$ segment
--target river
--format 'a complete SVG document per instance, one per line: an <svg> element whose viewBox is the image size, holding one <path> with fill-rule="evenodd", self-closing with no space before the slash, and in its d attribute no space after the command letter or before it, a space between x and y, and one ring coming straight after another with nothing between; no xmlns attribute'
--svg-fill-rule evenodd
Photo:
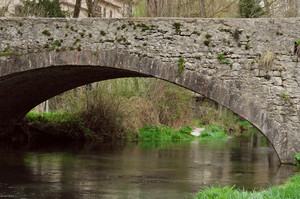
<svg viewBox="0 0 300 199"><path fill-rule="evenodd" d="M296 167L292 165L281 165L273 148L269 147L264 141L251 137L230 138L226 140L202 141L194 141L171 143L132 143L120 145L113 144L107 145L90 145L83 147L76 146L52 147L46 149L36 148L17 148L1 145L0 150L0 198L78 198L147 198L151 199L182 198L190 198L203 187L215 184L242 187L249 190L266 188L272 185L281 183L296 172Z"/></svg>

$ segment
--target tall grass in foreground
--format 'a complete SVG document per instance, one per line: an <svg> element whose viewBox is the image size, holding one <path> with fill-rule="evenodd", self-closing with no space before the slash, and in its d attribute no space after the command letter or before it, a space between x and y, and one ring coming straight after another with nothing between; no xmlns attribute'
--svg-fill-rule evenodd
<svg viewBox="0 0 300 199"><path fill-rule="evenodd" d="M227 187L229 186L224 187L216 186L206 188L200 192L196 194L195 199L214 199L218 198L223 199L299 199L300 197L300 175L299 173L289 179L282 185L273 186L266 190L256 191L248 191L236 189L234 187Z"/></svg>

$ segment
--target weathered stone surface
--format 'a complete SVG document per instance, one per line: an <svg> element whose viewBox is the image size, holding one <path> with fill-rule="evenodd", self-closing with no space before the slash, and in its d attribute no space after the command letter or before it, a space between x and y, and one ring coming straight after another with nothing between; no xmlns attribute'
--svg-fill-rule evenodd
<svg viewBox="0 0 300 199"><path fill-rule="evenodd" d="M32 108L46 99L78 86L97 81L123 77L156 77L180 85L209 98L225 106L246 119L258 128L272 143L282 162L294 162L293 154L300 151L300 101L299 74L300 64L295 61L297 57L293 54L294 42L299 39L300 25L300 18L282 19L181 19L177 18L133 19L78 19L0 18L0 124L18 124L26 113ZM261 58L265 51L272 49L276 55L272 66L268 67L263 66ZM178 59L183 57L185 69L178 74ZM244 29L237 40L231 34L237 29ZM175 23L180 24L180 30L175 28ZM224 55L224 60L219 59L220 54ZM280 37L276 32L281 32Z"/></svg>

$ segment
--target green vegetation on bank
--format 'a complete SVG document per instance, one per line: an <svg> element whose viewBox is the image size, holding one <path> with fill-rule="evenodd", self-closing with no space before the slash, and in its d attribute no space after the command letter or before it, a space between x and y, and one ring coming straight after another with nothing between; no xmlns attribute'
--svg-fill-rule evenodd
<svg viewBox="0 0 300 199"><path fill-rule="evenodd" d="M57 112L53 112L41 114L32 112L30 112L25 116L25 121L32 127L41 132L48 137L52 137L56 139L65 139L79 141L102 141L106 139L91 127L91 125L86 125L87 122L85 118L81 116L72 114L68 112L61 113ZM165 125L157 126L152 125L148 125L142 128L139 128L139 133L135 137L135 134L131 132L127 132L122 134L123 138L120 140L125 140L130 141L134 140L147 141L167 141L190 140L199 139L204 140L219 139L223 139L228 137L226 133L218 126L214 125L210 125L206 126L205 130L201 133L199 137L192 136L191 133L193 130L191 127L187 126L182 127L177 130L171 128Z"/></svg>
<svg viewBox="0 0 300 199"><path fill-rule="evenodd" d="M211 124L206 126L204 131L200 134L200 138L204 140L219 139L223 139L228 138L228 136L221 127L216 125Z"/></svg>
<svg viewBox="0 0 300 199"><path fill-rule="evenodd" d="M36 139L36 137L49 138L59 140L77 141L98 140L100 137L84 126L82 118L79 117L68 112L61 113L57 112L53 112L42 114L31 112L29 112L24 119L34 130L30 130L32 139Z"/></svg>
<svg viewBox="0 0 300 199"><path fill-rule="evenodd" d="M249 191L236 189L235 186L231 187L226 186L224 187L218 186L214 186L206 188L200 192L196 194L195 199L213 199L217 198L226 199L263 199L261 198L268 199L298 199L300 195L300 174L296 174L296 175L287 180L283 185L279 185L271 187L270 188L266 190L256 191Z"/></svg>
<svg viewBox="0 0 300 199"><path fill-rule="evenodd" d="M296 165L300 166L300 153L296 153L294 156L296 160Z"/></svg>
<svg viewBox="0 0 300 199"><path fill-rule="evenodd" d="M140 140L143 141L163 140L165 141L168 140L190 140L194 137L189 134L193 131L192 130L190 127L182 127L181 129L177 130L171 128L167 126L163 125L161 127L157 126L149 125L147 126L139 129L140 135Z"/></svg>
<svg viewBox="0 0 300 199"><path fill-rule="evenodd" d="M157 126L149 125L147 126L139 129L140 135L140 140L143 141L147 141L162 140L166 141L167 140L191 140L198 139L202 140L223 139L228 138L227 134L221 129L221 127L214 125L210 125L206 126L204 131L201 133L199 137L192 136L191 133L193 131L191 127L188 126L182 127L178 130L172 129L164 125L160 126L162 127Z"/></svg>

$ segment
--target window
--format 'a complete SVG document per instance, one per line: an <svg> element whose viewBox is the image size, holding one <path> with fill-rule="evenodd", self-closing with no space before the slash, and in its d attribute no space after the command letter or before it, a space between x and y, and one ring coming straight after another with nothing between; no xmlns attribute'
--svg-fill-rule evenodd
<svg viewBox="0 0 300 199"><path fill-rule="evenodd" d="M110 10L110 17L111 19L113 15L113 11L111 10Z"/></svg>

